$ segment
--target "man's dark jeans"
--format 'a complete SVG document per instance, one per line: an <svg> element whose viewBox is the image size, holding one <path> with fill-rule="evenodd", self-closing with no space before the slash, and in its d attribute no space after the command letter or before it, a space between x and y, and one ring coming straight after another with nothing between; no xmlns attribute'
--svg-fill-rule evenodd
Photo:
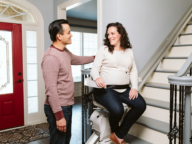
<svg viewBox="0 0 192 144"><path fill-rule="evenodd" d="M44 105L44 108L45 114L47 118L47 120L49 124L50 141L50 144L68 144L70 143L71 135L71 131L72 115L72 106L61 106L63 112L66 120L67 127L66 132L62 132L58 130L56 124L56 120L51 108L49 105Z"/></svg>
<svg viewBox="0 0 192 144"><path fill-rule="evenodd" d="M128 132L131 127L143 113L145 111L146 107L146 103L145 101L139 93L138 98L131 100L129 98L129 94L130 88L128 88L125 92L121 93L118 93L117 91L107 88L109 89L95 89L94 92L94 96L95 100L106 108L109 112L109 121L111 128L112 132L116 132L115 133L119 138L123 139L124 137ZM124 113L124 109L122 103L128 104L127 105L131 108L125 116L123 121L121 125L119 127L119 121L121 120Z"/></svg>

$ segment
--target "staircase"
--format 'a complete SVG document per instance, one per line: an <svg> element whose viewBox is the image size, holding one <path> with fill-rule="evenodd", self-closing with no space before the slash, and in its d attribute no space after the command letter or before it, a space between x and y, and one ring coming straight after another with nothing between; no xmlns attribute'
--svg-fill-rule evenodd
<svg viewBox="0 0 192 144"><path fill-rule="evenodd" d="M192 52L192 21L190 21L190 23L186 25L186 26L183 31L179 36L176 41L161 61L158 67L152 74L142 88L141 87L140 93L144 98L146 101L147 105L147 109L137 122L131 129L129 133L130 134L144 140L154 144L169 144L168 138L167 135L169 131L169 115L170 87L167 76L176 74L181 68L184 63L188 57Z"/></svg>

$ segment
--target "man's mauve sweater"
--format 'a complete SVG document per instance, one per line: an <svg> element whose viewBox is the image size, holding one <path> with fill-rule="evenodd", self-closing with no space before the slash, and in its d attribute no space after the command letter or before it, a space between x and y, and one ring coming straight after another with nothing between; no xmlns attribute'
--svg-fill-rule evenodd
<svg viewBox="0 0 192 144"><path fill-rule="evenodd" d="M46 96L45 105L50 105L57 121L64 117L64 115L62 111L61 106L66 106L73 105L74 103L74 84L72 74L71 65L80 65L90 63L94 61L94 56L79 56L73 55L66 47L64 50L60 50L54 47L55 46L50 46L46 51L43 58L41 66L42 68L45 85L46 93L45 91Z"/></svg>

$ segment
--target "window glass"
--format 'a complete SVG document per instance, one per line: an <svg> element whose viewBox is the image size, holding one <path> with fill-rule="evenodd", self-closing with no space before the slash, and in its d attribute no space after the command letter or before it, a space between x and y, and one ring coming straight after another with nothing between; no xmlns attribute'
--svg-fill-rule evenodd
<svg viewBox="0 0 192 144"><path fill-rule="evenodd" d="M97 49L97 34L89 33L84 33L84 42L83 40L84 44L84 55L87 56L91 56L96 55ZM88 64L84 65L84 67L85 69L90 68L92 68L93 63Z"/></svg>
<svg viewBox="0 0 192 144"><path fill-rule="evenodd" d="M78 32L71 32L73 36L72 37L72 43L73 44L67 45L67 47L71 53L72 52L74 55L81 56L82 56L82 51L81 53L82 47L82 33ZM72 65L71 67L72 69L72 73L74 82L78 82L81 81L81 66L79 65Z"/></svg>
<svg viewBox="0 0 192 144"><path fill-rule="evenodd" d="M76 32L73 31L71 32L73 36L72 37L72 44L68 45L67 46L68 49L74 54L78 56L92 56L96 55L97 49L97 34L92 33L88 33ZM80 82L81 80L81 69L90 68L91 68L93 63L89 64L88 64L80 66L81 65L75 66L73 64L72 69L73 78L74 82Z"/></svg>
<svg viewBox="0 0 192 144"><path fill-rule="evenodd" d="M27 31L26 33L26 37L27 59L27 72L28 96L28 113L34 113L38 112L38 79L37 62L37 32L35 31Z"/></svg>
<svg viewBox="0 0 192 144"><path fill-rule="evenodd" d="M0 2L0 18L3 19L8 19L20 21L33 22L34 22L33 18L32 18L31 14L19 8L7 3L4 3Z"/></svg>
<svg viewBox="0 0 192 144"><path fill-rule="evenodd" d="M29 98L28 99L28 113L34 113L38 112L38 98L36 97L31 97Z"/></svg>
<svg viewBox="0 0 192 144"><path fill-rule="evenodd" d="M12 32L10 31L4 31L0 30L0 94L4 94L13 93L13 74L12 53Z"/></svg>

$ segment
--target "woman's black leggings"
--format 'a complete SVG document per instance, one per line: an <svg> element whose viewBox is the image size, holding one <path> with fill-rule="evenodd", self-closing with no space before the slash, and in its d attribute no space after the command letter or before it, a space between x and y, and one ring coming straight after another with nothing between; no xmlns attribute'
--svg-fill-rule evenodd
<svg viewBox="0 0 192 144"><path fill-rule="evenodd" d="M112 89L108 88L109 89L95 89L94 92L94 97L96 101L106 108L109 112L109 121L111 128L112 132L116 132L115 133L119 138L123 139L125 135L127 135L128 132L131 127L143 113L145 111L146 107L146 103L145 101L140 94L138 94L138 98L133 99L135 100L130 100L129 97L129 92L131 89L129 88L125 91L123 93L119 93L116 91ZM119 123L122 118L124 111L123 105L122 103L128 104L127 105L131 108L126 115L121 125L119 127Z"/></svg>

